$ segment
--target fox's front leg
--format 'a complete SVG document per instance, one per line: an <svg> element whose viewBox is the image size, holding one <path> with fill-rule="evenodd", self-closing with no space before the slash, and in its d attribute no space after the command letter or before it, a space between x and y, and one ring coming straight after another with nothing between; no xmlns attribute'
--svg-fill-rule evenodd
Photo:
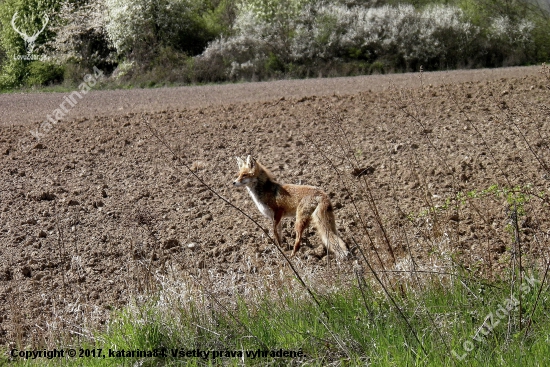
<svg viewBox="0 0 550 367"><path fill-rule="evenodd" d="M282 243L282 222L281 224L282 215L277 213L274 215L273 224L273 232L275 239L277 245L281 248L283 248Z"/></svg>

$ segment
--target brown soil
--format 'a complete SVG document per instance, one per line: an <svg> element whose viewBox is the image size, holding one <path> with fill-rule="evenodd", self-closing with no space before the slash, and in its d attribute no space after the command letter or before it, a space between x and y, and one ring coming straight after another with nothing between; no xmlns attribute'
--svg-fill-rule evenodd
<svg viewBox="0 0 550 367"><path fill-rule="evenodd" d="M515 252L509 227L512 210L504 197L482 191L494 185L536 193L540 198L530 196L518 218L525 264L539 264L548 254L549 231L548 206L550 147L549 81L535 67L489 70L415 74L149 90L99 91L91 93L69 113L72 118L58 123L37 143L28 131L58 106L64 94L1 95L2 114L0 133L0 344L25 343L42 344L48 331L64 330L81 333L106 321L112 309L124 306L132 296L146 291L153 279L175 266L195 274L209 272L219 278L253 275L266 280L284 261L259 228L201 184L180 162L184 163L217 192L267 228L267 220L260 215L246 191L232 188L237 167L235 156L255 155L282 182L318 185L328 192L336 209L337 227L351 248L355 240L374 265L380 268L375 249L387 268L405 269L411 259L426 270L450 258L474 273L492 276L508 266ZM295 261L300 266L330 267L317 237L311 229ZM182 159L179 163L153 135L146 120ZM478 197L452 201L447 210L443 206L447 199L474 190ZM287 246L291 244L293 222L285 221L284 234ZM390 242L397 262L393 261L386 241ZM427 208L439 205L440 209L432 213ZM360 178L358 168L368 168Z"/></svg>
<svg viewBox="0 0 550 367"><path fill-rule="evenodd" d="M304 80L289 80L269 82L149 89L90 91L68 115L73 118L93 118L107 116L115 116L140 112L157 112L176 109L198 107L208 107L227 104L276 100L283 97L327 96L335 94L346 95L369 91L377 92L387 90L393 86L403 88L418 86L418 74L404 73L406 74L364 76L351 78L314 79ZM0 125L15 125L45 122L46 116L59 107L67 93L25 93L1 95L0 101ZM435 86L513 77L517 78L536 74L538 67L511 67L496 69L460 70L456 71L424 73L424 83Z"/></svg>

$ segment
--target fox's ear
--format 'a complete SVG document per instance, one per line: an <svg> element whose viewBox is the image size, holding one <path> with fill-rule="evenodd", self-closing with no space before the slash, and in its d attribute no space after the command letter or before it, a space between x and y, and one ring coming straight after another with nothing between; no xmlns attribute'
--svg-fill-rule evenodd
<svg viewBox="0 0 550 367"><path fill-rule="evenodd" d="M240 157L236 157L239 168L239 169L243 167L245 164L245 163Z"/></svg>
<svg viewBox="0 0 550 367"><path fill-rule="evenodd" d="M247 164L248 167L252 169L253 168L254 168L256 162L254 158L250 155L248 155L246 164Z"/></svg>

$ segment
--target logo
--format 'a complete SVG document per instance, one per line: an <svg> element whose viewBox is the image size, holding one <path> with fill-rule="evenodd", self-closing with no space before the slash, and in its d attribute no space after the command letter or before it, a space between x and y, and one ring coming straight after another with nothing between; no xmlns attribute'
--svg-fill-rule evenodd
<svg viewBox="0 0 550 367"><path fill-rule="evenodd" d="M16 11L12 18L11 23L13 29L24 39L27 52L27 55L18 55L13 58L23 60L38 60L41 58L38 56L32 55L35 47L35 43L38 37L44 30L49 20L48 16L46 14L44 17L42 29L41 29L36 32L31 36L24 32L18 29L15 23L18 14Z"/></svg>

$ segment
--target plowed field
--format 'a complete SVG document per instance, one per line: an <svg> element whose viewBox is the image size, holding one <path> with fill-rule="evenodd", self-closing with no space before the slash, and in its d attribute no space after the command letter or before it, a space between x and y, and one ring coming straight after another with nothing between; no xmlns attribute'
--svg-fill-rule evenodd
<svg viewBox="0 0 550 367"><path fill-rule="evenodd" d="M0 96L0 344L49 342L58 330L81 333L106 322L112 310L124 306L134 296L147 293L157 278L170 274L192 274L206 280L221 297L240 292L238 287L257 281L268 287L275 273L289 271L278 251L257 226L215 194L221 195L267 228L271 226L259 212L245 190L232 188L237 168L235 157L251 154L268 167L280 182L316 185L328 192L336 209L337 227L355 255L340 262L325 255L318 236L310 229L294 262L299 269L316 269L317 274L351 271L353 264L364 265L358 246L377 269L408 270L412 264L426 270L457 264L476 274L491 276L509 267L516 254L515 234L519 234L525 263L543 263L548 256L550 229L548 208L550 149L550 82L537 67L312 80L148 90L91 91L37 142L31 134L63 101L64 94L13 94ZM293 221L287 220L283 227L286 246L292 245ZM219 289L215 283L228 284L228 278L235 288ZM179 160L154 135L163 139Z"/></svg>

